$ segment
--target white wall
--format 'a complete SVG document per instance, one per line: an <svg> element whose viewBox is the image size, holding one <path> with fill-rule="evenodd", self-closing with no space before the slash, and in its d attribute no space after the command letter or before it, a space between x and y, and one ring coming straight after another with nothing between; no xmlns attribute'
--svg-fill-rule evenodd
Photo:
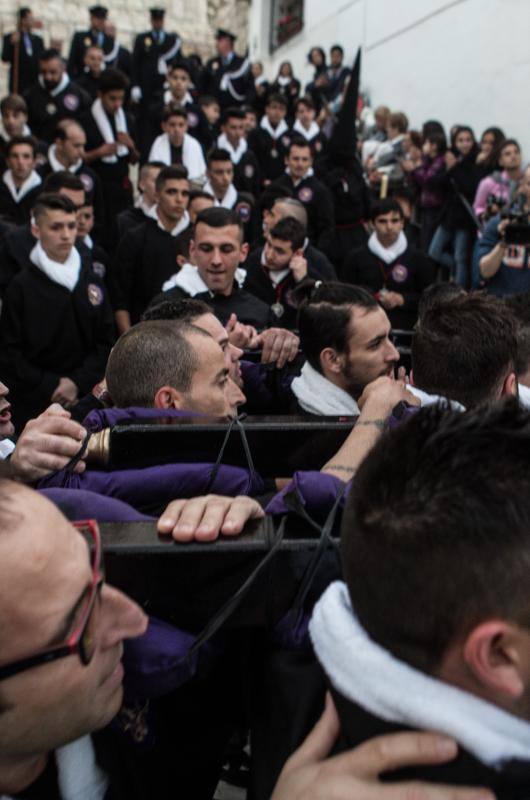
<svg viewBox="0 0 530 800"><path fill-rule="evenodd" d="M373 106L382 103L408 114L412 127L419 127L427 118L439 118L448 129L454 123L471 124L479 137L485 127L495 124L519 140L530 161L530 48L527 41L530 28L530 0L341 0L306 0L304 30L270 56L268 52L270 11L269 0L252 0L250 15L250 45L252 58L264 61L267 76L274 77L282 60L291 59L297 75L304 83L311 79L312 71L306 64L306 55L311 46L318 45L327 49L336 42L344 47L348 62L352 61L358 45L363 46L362 88L369 91Z"/></svg>

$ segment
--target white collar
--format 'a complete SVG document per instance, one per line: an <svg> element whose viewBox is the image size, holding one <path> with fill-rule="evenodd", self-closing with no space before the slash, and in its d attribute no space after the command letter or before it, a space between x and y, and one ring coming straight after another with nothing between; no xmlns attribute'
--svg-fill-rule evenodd
<svg viewBox="0 0 530 800"><path fill-rule="evenodd" d="M3 121L0 116L0 135L7 143L13 138L9 135L5 129ZM23 129L21 135L25 137L31 135L31 130L27 124L24 124Z"/></svg>
<svg viewBox="0 0 530 800"><path fill-rule="evenodd" d="M19 203L27 194L35 188L41 185L42 179L34 169L18 189L16 186L10 169L5 171L2 177L3 181L7 187L15 203Z"/></svg>
<svg viewBox="0 0 530 800"><path fill-rule="evenodd" d="M320 128L318 124L313 120L310 125L309 130L306 130L302 124L299 119L296 119L293 126L293 130L298 133L308 141L310 141L317 136L320 132Z"/></svg>
<svg viewBox="0 0 530 800"><path fill-rule="evenodd" d="M367 710L379 718L415 729L435 730L454 738L469 752L489 767L500 768L504 762L514 759L530 761L530 724L475 696L417 670L396 658L370 638L360 624L351 606L348 590L344 582L336 581L327 588L315 607L309 629L312 642L317 656L332 684L345 698Z"/></svg>
<svg viewBox="0 0 530 800"><path fill-rule="evenodd" d="M358 405L354 398L344 390L334 384L317 371L306 361L299 376L291 383L291 388L300 406L308 413L323 416L355 416L360 413Z"/></svg>
<svg viewBox="0 0 530 800"><path fill-rule="evenodd" d="M314 170L311 166L304 177L296 179L292 177L291 173L290 168L286 167L285 173L291 177L295 188L301 183L308 178L312 177L314 174Z"/></svg>
<svg viewBox="0 0 530 800"><path fill-rule="evenodd" d="M234 149L225 133L221 133L217 140L217 147L228 151L231 157L232 162L237 165L244 154L247 150L247 141L243 137L239 142L237 149Z"/></svg>
<svg viewBox="0 0 530 800"><path fill-rule="evenodd" d="M421 407L432 405L438 403L447 404L452 410L459 411L465 411L465 407L457 401L450 399L446 397L427 393L417 387L409 384L406 389L421 401Z"/></svg>
<svg viewBox="0 0 530 800"><path fill-rule="evenodd" d="M94 246L94 242L89 234L86 234L83 239L83 244L84 242L85 246L92 250Z"/></svg>
<svg viewBox="0 0 530 800"><path fill-rule="evenodd" d="M401 231L396 241L389 247L385 248L380 242L375 231L371 235L368 241L368 246L369 250L386 264L390 264L406 251L408 244L406 237L403 231Z"/></svg>
<svg viewBox="0 0 530 800"><path fill-rule="evenodd" d="M292 82L293 78L279 75L277 79L277 83L281 86L283 86L283 87L288 85Z"/></svg>
<svg viewBox="0 0 530 800"><path fill-rule="evenodd" d="M158 215L158 207L156 203L147 213L147 216L155 220L160 229L174 237L179 235L184 230L188 227L190 219L189 216L188 211L185 210L181 218L171 231L167 231L167 230L162 223Z"/></svg>
<svg viewBox="0 0 530 800"><path fill-rule="evenodd" d="M198 294L209 291L208 287L202 279L196 266L188 262L183 265L179 272L176 273L163 284L162 291L167 291L175 287L180 288L192 297ZM235 272L234 278L240 288L243 286L247 272L242 268L238 267Z"/></svg>
<svg viewBox="0 0 530 800"><path fill-rule="evenodd" d="M97 764L94 746L90 735L86 735L56 750L55 755L57 766L58 780L60 795L63 800L103 800L108 790L109 784L108 776Z"/></svg>
<svg viewBox="0 0 530 800"><path fill-rule="evenodd" d="M34 265L38 267L50 280L66 288L71 292L78 283L81 266L81 260L80 255L76 248L73 246L67 259L64 263L56 262L49 258L42 247L40 241L37 241L30 254L30 259Z"/></svg>
<svg viewBox="0 0 530 800"><path fill-rule="evenodd" d="M91 114L105 143L114 143L115 139L111 124L103 106L101 99L99 98L92 103ZM123 108L121 107L114 113L114 121L117 133L128 133L126 117ZM101 159L104 163L111 164L117 163L119 157L124 157L128 155L129 151L127 147L120 143L117 148L117 154L106 156Z"/></svg>
<svg viewBox="0 0 530 800"><path fill-rule="evenodd" d="M15 443L8 438L3 438L5 439L0 440L0 461L8 458L12 454L15 449Z"/></svg>
<svg viewBox="0 0 530 800"><path fill-rule="evenodd" d="M155 204L151 205L147 205L144 198L144 194L140 194L135 202L134 206L139 209L143 212L145 216L150 216L150 211L154 208Z"/></svg>
<svg viewBox="0 0 530 800"><path fill-rule="evenodd" d="M214 205L223 207L228 209L232 209L237 201L237 191L232 183L222 199L218 199L209 181L203 186L203 191L211 194L214 198Z"/></svg>
<svg viewBox="0 0 530 800"><path fill-rule="evenodd" d="M40 85L50 96L55 97L65 90L70 83L70 79L67 73L64 72L59 83L57 87L52 90L48 90L45 85L44 81L41 75L38 76L38 80Z"/></svg>
<svg viewBox="0 0 530 800"><path fill-rule="evenodd" d="M166 89L164 93L164 99L163 101L166 106L171 103L180 107L184 108L185 106L193 104L193 98L188 90L181 101L176 100L169 89Z"/></svg>
<svg viewBox="0 0 530 800"><path fill-rule="evenodd" d="M260 127L266 131L271 137L275 141L279 139L282 135L288 131L288 127L286 121L282 119L275 129L273 129L266 115L261 118Z"/></svg>
<svg viewBox="0 0 530 800"><path fill-rule="evenodd" d="M82 163L83 163L81 158L73 165L67 168L58 160L56 152L56 145L52 144L49 148L47 153L48 161L53 171L53 172L68 171L74 173L81 167Z"/></svg>

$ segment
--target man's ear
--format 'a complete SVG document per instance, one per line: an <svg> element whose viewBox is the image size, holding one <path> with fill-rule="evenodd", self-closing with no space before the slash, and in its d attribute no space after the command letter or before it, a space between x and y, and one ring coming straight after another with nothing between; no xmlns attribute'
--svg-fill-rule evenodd
<svg viewBox="0 0 530 800"><path fill-rule="evenodd" d="M249 251L249 244L245 242L245 243L242 244L240 251L240 255L239 264L243 263L246 259L248 255Z"/></svg>
<svg viewBox="0 0 530 800"><path fill-rule="evenodd" d="M31 221L31 232L34 238L40 240L40 230L38 226L32 216Z"/></svg>
<svg viewBox="0 0 530 800"><path fill-rule="evenodd" d="M299 249L294 250L291 258L302 256L304 255L304 251L303 247L297 248Z"/></svg>
<svg viewBox="0 0 530 800"><path fill-rule="evenodd" d="M320 354L320 363L323 371L326 372L338 375L342 372L343 364L343 357L332 348L329 347L322 350Z"/></svg>
<svg viewBox="0 0 530 800"><path fill-rule="evenodd" d="M172 408L176 409L180 409L184 407L184 399L182 394L172 387L167 385L158 389L155 395L153 404L154 408L161 409L168 409Z"/></svg>
<svg viewBox="0 0 530 800"><path fill-rule="evenodd" d="M177 265L181 268L182 268L187 261L188 259L183 255L178 254L176 258Z"/></svg>
<svg viewBox="0 0 530 800"><path fill-rule="evenodd" d="M522 653L524 647L528 648L528 643L523 641L523 637L529 638L530 634L514 624L501 620L489 620L476 626L468 635L463 646L463 658L474 678L492 699L498 697L501 705L521 697L525 690L525 679Z"/></svg>
<svg viewBox="0 0 530 800"><path fill-rule="evenodd" d="M414 379L413 369L411 368L409 375L409 379L410 383L411 386L415 386Z"/></svg>
<svg viewBox="0 0 530 800"><path fill-rule="evenodd" d="M508 396L518 396L518 383L517 378L515 372L510 372L506 378L503 384L501 392L501 397Z"/></svg>

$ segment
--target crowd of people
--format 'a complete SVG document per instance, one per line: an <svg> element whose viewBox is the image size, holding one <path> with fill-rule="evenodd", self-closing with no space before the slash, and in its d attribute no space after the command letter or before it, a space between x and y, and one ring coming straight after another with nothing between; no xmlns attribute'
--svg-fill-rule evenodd
<svg viewBox="0 0 530 800"><path fill-rule="evenodd" d="M19 10L17 31L5 35L2 58L9 66L9 91L0 104L0 796L25 799L212 798L221 777L244 783L252 800L343 799L518 800L530 792L530 680L528 470L530 463L530 176L517 141L495 126L477 138L469 125L457 124L448 132L434 119L411 131L405 112L369 106L359 91L359 59L348 69L341 46L310 49L314 77L304 88L287 60L269 81L261 64L235 54L233 33L218 29L215 56L205 63L164 26L164 9L151 8L149 29L137 35L132 53L122 46L105 6L93 6L88 29L74 34L67 57L43 44L30 8ZM271 441L275 474L261 474L247 451L246 467L211 452L165 457L143 448L123 464L108 458L109 430L140 421L167 424L167 436L192 419L241 426L245 415L314 424L311 446L327 422L350 421L348 433L312 448L312 463ZM139 604L105 582L98 522L153 522L160 536L179 543L202 542L200 568L170 574L175 596L138 571ZM322 545L287 561L245 599L244 623L224 630L216 615L232 613L250 578L243 557L233 568L207 549L219 537L238 537L253 522L290 520L295 513L319 531ZM324 543L341 528L340 562Z"/></svg>

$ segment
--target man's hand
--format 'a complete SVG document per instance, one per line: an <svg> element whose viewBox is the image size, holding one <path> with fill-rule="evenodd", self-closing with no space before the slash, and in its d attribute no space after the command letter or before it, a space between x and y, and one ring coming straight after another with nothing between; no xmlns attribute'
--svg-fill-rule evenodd
<svg viewBox="0 0 530 800"><path fill-rule="evenodd" d="M127 147L131 151L135 151L135 144L133 140L130 135L126 132L118 132L116 136L117 142Z"/></svg>
<svg viewBox="0 0 530 800"><path fill-rule="evenodd" d="M232 313L225 327L230 343L234 346L243 349L256 349L259 345L257 344L258 334L255 328L250 325L245 325L239 322L235 313Z"/></svg>
<svg viewBox="0 0 530 800"><path fill-rule="evenodd" d="M510 222L510 220L506 218L500 221L497 227L497 231L500 237L504 244L504 238L506 229Z"/></svg>
<svg viewBox="0 0 530 800"><path fill-rule="evenodd" d="M292 362L296 357L298 353L300 342L299 337L291 331L280 328L269 328L258 335L258 344L262 349L262 363L275 363L277 368L280 369L288 362Z"/></svg>
<svg viewBox="0 0 530 800"><path fill-rule="evenodd" d="M78 400L78 389L75 383L70 379L66 377L61 377L59 383L51 397L51 403L59 403L65 406L73 405Z"/></svg>
<svg viewBox="0 0 530 800"><path fill-rule="evenodd" d="M397 292L389 291L388 290L380 294L380 301L385 309L391 309L400 306L404 305L404 299L403 295Z"/></svg>
<svg viewBox="0 0 530 800"><path fill-rule="evenodd" d="M361 418L369 416L378 419L386 420L390 415L394 407L403 400L411 405L420 405L420 400L408 391L405 377L401 371L397 380L384 376L378 378L367 385L358 401L358 405L362 412Z"/></svg>
<svg viewBox="0 0 530 800"><path fill-rule="evenodd" d="M291 260L289 264L289 269L293 275L294 279L297 283L301 281L307 277L308 268L306 260L304 256L300 254L301 255L294 255Z"/></svg>
<svg viewBox="0 0 530 800"><path fill-rule="evenodd" d="M248 521L263 518L265 513L257 501L245 496L231 497L226 497L214 495L207 495L187 500L177 500L170 503L160 518L157 527L160 534L171 535L177 542L204 541L212 541L218 538L220 533L229 536L238 535Z"/></svg>
<svg viewBox="0 0 530 800"><path fill-rule="evenodd" d="M105 143L100 146L97 150L97 158L102 158L118 154L117 153L118 143L116 142L108 142L110 143Z"/></svg>
<svg viewBox="0 0 530 800"><path fill-rule="evenodd" d="M271 800L356 800L443 800L495 800L488 790L455 787L414 782L401 782L393 784L381 784L378 778L381 773L422 764L440 764L454 759L457 754L457 745L452 739L433 733L401 733L382 736L368 741L348 752L326 759L339 733L339 721L333 704L328 695L324 714L304 742L285 764L273 794Z"/></svg>
<svg viewBox="0 0 530 800"><path fill-rule="evenodd" d="M17 442L15 449L11 457L11 463L23 479L29 482L34 482L57 470L64 468L69 461L77 454L87 431L82 426L70 419L70 413L59 405L53 404L36 419L28 421ZM74 470L78 474L84 471L85 465L84 461L79 461Z"/></svg>

